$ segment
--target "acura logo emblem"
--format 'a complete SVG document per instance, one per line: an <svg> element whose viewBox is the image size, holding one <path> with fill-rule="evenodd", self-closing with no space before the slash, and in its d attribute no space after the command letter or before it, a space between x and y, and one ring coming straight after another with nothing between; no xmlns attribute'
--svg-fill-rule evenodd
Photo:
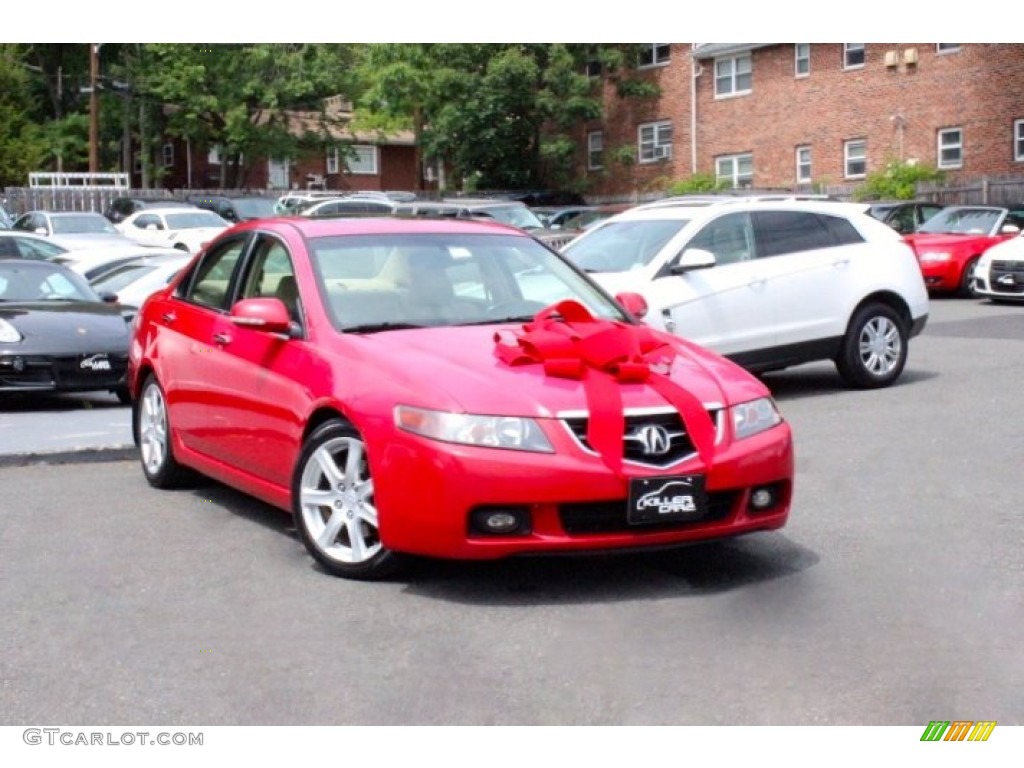
<svg viewBox="0 0 1024 768"><path fill-rule="evenodd" d="M663 455L669 452L671 444L671 438L667 430L662 426L655 424L649 424L638 429L634 434L634 438L641 444L644 455L651 456L658 456Z"/></svg>

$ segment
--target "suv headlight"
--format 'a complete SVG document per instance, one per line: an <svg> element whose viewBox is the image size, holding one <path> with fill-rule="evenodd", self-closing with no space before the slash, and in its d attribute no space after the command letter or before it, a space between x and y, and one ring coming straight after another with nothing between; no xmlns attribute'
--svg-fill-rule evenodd
<svg viewBox="0 0 1024 768"><path fill-rule="evenodd" d="M23 337L17 329L11 324L5 320L0 319L0 343L16 343L22 341Z"/></svg>
<svg viewBox="0 0 1024 768"><path fill-rule="evenodd" d="M769 396L737 405L732 406L730 410L735 438L742 439L758 434L781 423L783 419L774 402Z"/></svg>
<svg viewBox="0 0 1024 768"><path fill-rule="evenodd" d="M395 424L398 428L436 440L477 446L553 453L553 448L535 419L509 416L488 416L445 412L400 405L394 409Z"/></svg>

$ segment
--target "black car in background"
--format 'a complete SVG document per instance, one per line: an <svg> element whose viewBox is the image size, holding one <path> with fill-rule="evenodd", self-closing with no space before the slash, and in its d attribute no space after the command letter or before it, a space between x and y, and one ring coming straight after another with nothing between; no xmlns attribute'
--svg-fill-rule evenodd
<svg viewBox="0 0 1024 768"><path fill-rule="evenodd" d="M66 392L107 390L115 393L123 403L129 400L126 381L130 329L112 294L104 301L79 274L55 263L22 259L0 260L0 393L57 391Z"/></svg>
<svg viewBox="0 0 1024 768"><path fill-rule="evenodd" d="M276 208L277 198L254 196L245 196L191 195L186 197L187 202L200 208L213 211L232 224L255 219L273 217L279 215Z"/></svg>
<svg viewBox="0 0 1024 768"><path fill-rule="evenodd" d="M885 223L901 234L909 234L915 231L927 220L944 208L944 205L928 201L875 201L868 204L867 213L873 217Z"/></svg>

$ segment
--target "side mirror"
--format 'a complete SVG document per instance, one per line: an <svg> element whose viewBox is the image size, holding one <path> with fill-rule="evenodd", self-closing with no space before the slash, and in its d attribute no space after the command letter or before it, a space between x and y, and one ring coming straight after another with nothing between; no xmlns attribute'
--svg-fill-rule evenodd
<svg viewBox="0 0 1024 768"><path fill-rule="evenodd" d="M112 292L106 291L99 294L101 300L105 303L117 303L118 299L117 295Z"/></svg>
<svg viewBox="0 0 1024 768"><path fill-rule="evenodd" d="M46 236L48 233L46 228L44 227L37 227L32 231L36 234Z"/></svg>
<svg viewBox="0 0 1024 768"><path fill-rule="evenodd" d="M707 250L696 248L691 248L684 251L678 260L671 268L672 274L682 274L691 270L715 267L716 261L714 254Z"/></svg>
<svg viewBox="0 0 1024 768"><path fill-rule="evenodd" d="M229 317L232 323L236 325L270 333L290 334L291 321L286 307L280 299L272 297L241 299L232 307Z"/></svg>
<svg viewBox="0 0 1024 768"><path fill-rule="evenodd" d="M145 229L148 231L156 231L158 228L156 224L152 223L146 225Z"/></svg>
<svg viewBox="0 0 1024 768"><path fill-rule="evenodd" d="M630 292L624 292L616 294L615 298L629 314L639 320L643 319L649 310L647 302L641 294Z"/></svg>
<svg viewBox="0 0 1024 768"><path fill-rule="evenodd" d="M1021 233L1021 228L1015 225L1011 224L1004 224L1001 229L1001 234L1008 234L1015 235Z"/></svg>

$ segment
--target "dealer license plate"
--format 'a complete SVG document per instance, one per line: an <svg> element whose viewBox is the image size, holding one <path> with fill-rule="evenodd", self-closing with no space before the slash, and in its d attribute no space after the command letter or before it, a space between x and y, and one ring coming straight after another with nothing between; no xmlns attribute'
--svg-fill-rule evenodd
<svg viewBox="0 0 1024 768"><path fill-rule="evenodd" d="M705 490L705 478L701 475L679 475L630 479L627 518L629 524L638 525L699 520L707 515L707 502Z"/></svg>

